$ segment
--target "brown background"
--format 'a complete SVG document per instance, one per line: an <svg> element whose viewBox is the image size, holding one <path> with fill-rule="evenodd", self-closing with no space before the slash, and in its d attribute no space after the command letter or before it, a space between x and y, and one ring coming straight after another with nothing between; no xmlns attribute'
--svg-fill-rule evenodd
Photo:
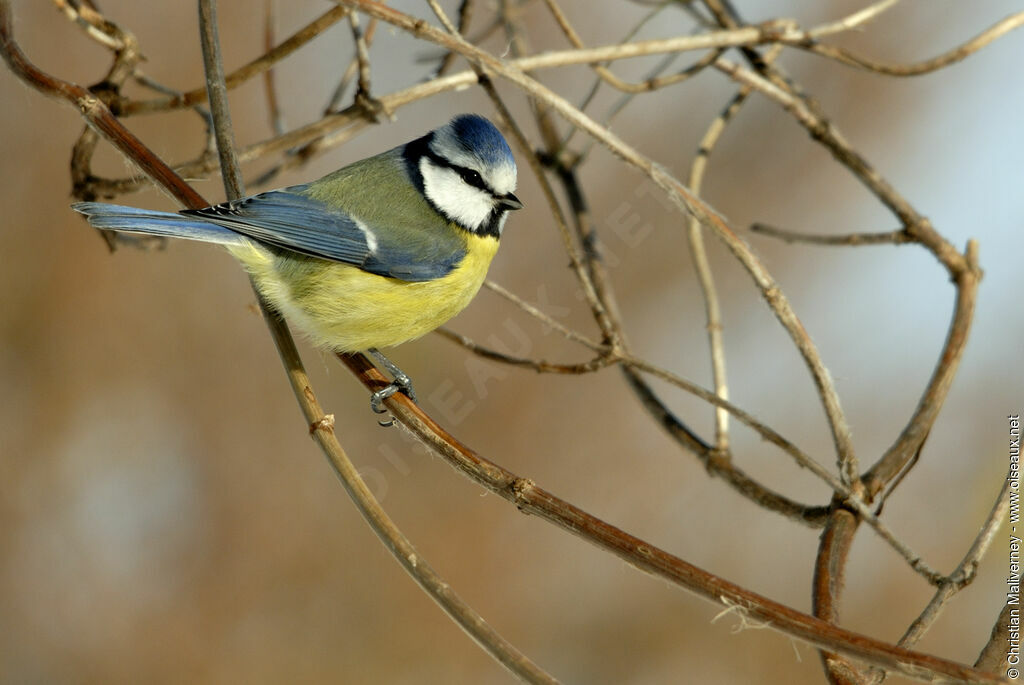
<svg viewBox="0 0 1024 685"><path fill-rule="evenodd" d="M68 152L82 125L72 109L43 98L0 69L0 200L4 209L0 239L0 679L6 682L511 682L410 581L362 523L304 428L243 275L227 255L207 246L177 243L161 253L107 252L101 239L69 210ZM976 236L986 272L971 342L952 393L920 463L886 507L886 520L934 566L951 570L987 512L1006 470L1006 414L1021 410L1020 256L1022 111L1019 65L1024 36L1018 32L949 70L906 81L872 76L806 55L787 55L782 63L816 96L850 140L957 246ZM323 405L337 416L339 437L418 550L501 632L559 678L571 683L821 682L815 652L770 631L731 632L735 618L711 622L718 609L647 576L489 495L374 422L364 390L330 357L302 346ZM439 336L429 336L392 354L414 378L428 408L471 446L578 505L715 573L806 611L817 533L761 511L709 476L648 420L613 369L583 377L540 376L475 360ZM935 261L915 246L846 250L786 246L753 236L749 238L790 297L837 382L862 461L869 463L895 438L932 370L951 312L953 289ZM645 192L642 179L599 149L583 175L637 352L703 384L709 383L702 308L679 217ZM714 156L705 196L740 230L756 219L808 232L880 231L896 228L890 216L772 103L754 97ZM828 433L807 372L745 275L715 242L710 247L723 301L733 398L828 465L833 462ZM523 164L519 194L529 207L511 220L491 277L592 334L536 183ZM708 72L688 84L639 99L616 123L615 131L683 177L700 134L734 87ZM1016 2L907 2L844 44L885 60L928 58L977 33L1018 6ZM929 589L872 534L863 530L854 546L843 610L845 626L894 641L930 597ZM202 84L193 5L108 2L108 15L138 33L152 78L182 90ZM1005 598L1006 532L1001 533L979 576L920 647L971 663ZM27 53L44 68L87 85L100 77L107 57L46 3L16 3L16 29ZM418 135L459 111L492 112L483 95L471 90L406 107L394 124L377 127L279 182L300 182ZM348 32L335 28L278 73L287 119L294 126L315 117L351 54ZM524 330L531 355L582 361L586 352L549 334L486 291L452 326L477 340L514 342ZM799 500L825 502L827 488L740 427L734 439L744 467ZM376 92L390 92L424 77L430 48L383 28L372 51ZM130 120L132 129L169 160L191 158L201 147L199 118L187 112ZM565 2L588 44L613 43L641 11L630 4ZM247 3L223 3L221 21L228 69L260 54L262 23ZM804 26L840 16L865 3L738 3L750 21L799 11ZM241 143L270 135L256 83L231 95ZM592 82L583 69L545 72L544 81L578 102ZM525 13L536 47L563 48L539 4ZM282 38L325 9L324 3L295 2L278 24ZM706 433L712 413L698 402L666 389L673 407ZM461 393L465 417L446 416L432 395ZM150 190L123 201L170 209L171 201ZM97 167L115 176L130 170L106 148ZM672 12L645 37L687 30ZM502 87L517 114L528 113L522 97ZM218 182L199 184L208 198L222 199ZM616 228L616 218L636 222L639 234ZM425 15L420 2L394 5ZM649 66L619 67L634 78Z"/></svg>

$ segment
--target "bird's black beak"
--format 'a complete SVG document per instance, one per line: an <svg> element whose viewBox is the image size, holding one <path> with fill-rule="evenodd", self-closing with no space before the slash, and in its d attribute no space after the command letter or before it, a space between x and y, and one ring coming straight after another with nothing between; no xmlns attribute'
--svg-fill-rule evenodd
<svg viewBox="0 0 1024 685"><path fill-rule="evenodd" d="M523 204L513 193L508 193L503 196L497 198L499 207L508 210L517 210L523 208Z"/></svg>

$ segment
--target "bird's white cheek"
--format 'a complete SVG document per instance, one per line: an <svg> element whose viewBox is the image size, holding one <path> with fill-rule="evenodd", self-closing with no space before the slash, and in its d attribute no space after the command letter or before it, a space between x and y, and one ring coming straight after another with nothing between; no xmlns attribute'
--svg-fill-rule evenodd
<svg viewBox="0 0 1024 685"><path fill-rule="evenodd" d="M453 170L436 166L427 158L421 164L421 168L426 196L431 202L450 218L471 229L477 229L488 219L493 207L492 200L489 194L465 183Z"/></svg>

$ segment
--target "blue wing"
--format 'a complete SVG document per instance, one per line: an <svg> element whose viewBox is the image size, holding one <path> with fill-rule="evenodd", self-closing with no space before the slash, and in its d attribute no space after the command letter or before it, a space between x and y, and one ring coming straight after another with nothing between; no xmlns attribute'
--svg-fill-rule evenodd
<svg viewBox="0 0 1024 685"><path fill-rule="evenodd" d="M199 218L261 242L314 257L350 264L368 272L409 281L424 281L437 279L451 272L465 256L465 248L453 249L451 242L442 240L425 247L420 241L403 244L401 237L406 233L400 230L385 230L352 216L343 210L333 208L302 193L308 186L302 185L263 193L236 201L197 210L186 210L180 213L186 217Z"/></svg>

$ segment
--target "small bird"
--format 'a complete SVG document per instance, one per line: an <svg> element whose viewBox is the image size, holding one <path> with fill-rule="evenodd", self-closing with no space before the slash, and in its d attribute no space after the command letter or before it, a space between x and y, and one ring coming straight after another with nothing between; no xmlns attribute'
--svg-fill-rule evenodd
<svg viewBox="0 0 1024 685"><path fill-rule="evenodd" d="M92 226L105 230L165 236L221 244L242 264L265 299L316 344L338 352L370 352L391 374L395 381L372 396L371 407L384 414L382 402L400 389L415 400L410 379L378 350L415 339L440 326L465 308L481 287L498 246L508 212L524 206L515 195L517 168L510 147L496 127L483 116L462 113L443 126L401 146L344 167L310 183L274 190L202 209L169 213L96 202L75 203L71 208L85 215Z"/></svg>

